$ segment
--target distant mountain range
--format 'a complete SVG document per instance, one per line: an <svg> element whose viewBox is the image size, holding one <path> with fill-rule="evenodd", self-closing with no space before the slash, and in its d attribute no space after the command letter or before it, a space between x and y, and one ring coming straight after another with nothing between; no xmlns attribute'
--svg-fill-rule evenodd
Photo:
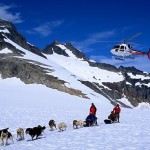
<svg viewBox="0 0 150 150"><path fill-rule="evenodd" d="M28 43L24 37L17 31L14 25L10 22L0 19L0 74L3 79L14 77L18 78L23 82L27 84L42 84L50 88L76 96L82 97L86 99L91 99L90 95L94 96L96 93L102 95L108 99L113 105L117 103L125 107L136 107L139 103L144 102L150 103L150 74L139 70L133 67L125 67L121 66L118 68L110 64L100 63L93 61L88 58L80 51L76 48L70 43L63 43L55 41L45 47L44 50L40 50L39 48Z"/></svg>

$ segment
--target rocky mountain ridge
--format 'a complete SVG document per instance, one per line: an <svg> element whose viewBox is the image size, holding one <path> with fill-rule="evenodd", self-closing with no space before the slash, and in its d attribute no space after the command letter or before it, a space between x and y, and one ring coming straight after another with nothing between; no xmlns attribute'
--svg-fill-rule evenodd
<svg viewBox="0 0 150 150"><path fill-rule="evenodd" d="M0 49L4 49L8 43L5 43L7 42L3 40L7 37L8 38L19 45L20 46L42 57L46 58L41 52L39 48L28 43L24 37L19 33L18 32L16 29L16 27L10 22L8 22L4 20L0 19L0 34L1 32L0 37Z"/></svg>
<svg viewBox="0 0 150 150"><path fill-rule="evenodd" d="M59 90L59 91L78 96L88 99L90 98L85 91L79 88L71 86L71 83L64 77L56 77L55 72L61 72L60 70L64 71L64 67L66 71L72 73L69 77L85 87L85 89L90 89L92 93L96 93L105 96L113 105L117 102L126 107L131 107L124 103L121 99L125 98L130 102L133 107L137 106L139 103L144 102L150 103L150 74L139 70L133 67L125 67L121 66L118 68L112 65L103 63L94 62L85 56L82 52L77 49L70 43L63 44L55 40L52 44L47 45L43 51L43 52L37 47L29 44L23 36L17 32L15 26L11 23L0 19L0 74L3 79L14 77L20 78L24 83L29 84L36 83L45 85L50 88ZM76 69L83 71L84 74L88 73L90 80L81 74L82 78L81 79L75 70L72 70L68 67L72 65L72 56L74 61L78 64ZM119 78L122 77L123 79L110 82L111 74L113 74ZM105 80L99 77L101 72L105 72L109 73L104 76L108 77ZM53 68L52 62L48 63L44 63L52 60L59 65L55 68ZM26 57L29 55L36 55L37 59L30 59L30 57ZM62 59L61 63L58 61L53 59L56 54L58 59ZM85 68L82 69L82 64L84 64L87 69ZM62 69L58 70L57 71L57 67ZM63 60L65 57L65 63ZM89 71L90 69L95 71ZM68 83L70 86L67 86ZM69 63L69 65L66 64Z"/></svg>

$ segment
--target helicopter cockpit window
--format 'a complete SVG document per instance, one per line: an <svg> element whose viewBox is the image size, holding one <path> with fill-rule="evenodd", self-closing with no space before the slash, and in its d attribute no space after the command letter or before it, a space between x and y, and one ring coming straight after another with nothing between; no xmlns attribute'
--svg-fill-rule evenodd
<svg viewBox="0 0 150 150"><path fill-rule="evenodd" d="M115 50L117 48L118 50L119 46L120 45L117 45L115 46L114 47Z"/></svg>
<svg viewBox="0 0 150 150"><path fill-rule="evenodd" d="M124 52L125 46L120 46L120 51L123 52Z"/></svg>
<svg viewBox="0 0 150 150"><path fill-rule="evenodd" d="M120 46L120 49L124 50L125 49L124 46Z"/></svg>

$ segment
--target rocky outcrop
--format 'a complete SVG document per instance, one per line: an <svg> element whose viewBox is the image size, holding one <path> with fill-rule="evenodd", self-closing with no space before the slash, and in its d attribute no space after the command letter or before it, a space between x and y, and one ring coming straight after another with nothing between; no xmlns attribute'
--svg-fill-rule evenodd
<svg viewBox="0 0 150 150"><path fill-rule="evenodd" d="M134 66L130 67L125 67L121 66L117 69L120 71L124 74L128 73L132 73L133 75L137 75L135 74L140 75L145 75L143 76L147 75L142 71L135 68Z"/></svg>
<svg viewBox="0 0 150 150"><path fill-rule="evenodd" d="M7 78L16 77L20 79L22 81L27 84L31 84L35 83L44 85L50 88L59 90L60 91L73 95L85 98L89 98L85 95L87 94L82 93L82 91L76 89L70 88L69 88L66 86L65 85L66 81L61 80L56 77L47 74L49 71L49 73L55 71L53 70L48 70L43 67L40 67L44 64L40 64L37 62L32 62L32 63L27 60L25 60L17 58L6 58L4 59L0 59L0 73L3 79Z"/></svg>
<svg viewBox="0 0 150 150"><path fill-rule="evenodd" d="M120 99L124 97L125 96L132 105L136 107L139 103L144 102L150 103L150 87L148 87L148 83L150 83L150 79L149 79L142 81L140 80L142 79L132 79L128 76L124 81L115 83L109 83L103 82L103 85L107 86L110 90L106 89L108 88L103 89L104 92L108 94L111 98L116 99ZM141 84L141 85L136 84L138 83Z"/></svg>
<svg viewBox="0 0 150 150"><path fill-rule="evenodd" d="M25 49L34 53L42 57L46 58L41 52L39 48L28 43L24 37L19 33L18 32L13 24L10 22L0 19L0 28L1 32L0 33L0 37L1 41L4 41L5 36L6 37L8 38L17 44ZM4 31L7 30L7 32Z"/></svg>
<svg viewBox="0 0 150 150"><path fill-rule="evenodd" d="M89 60L82 52L77 49L69 42L65 44L65 47L69 49L76 57L82 59L86 61L90 61Z"/></svg>
<svg viewBox="0 0 150 150"><path fill-rule="evenodd" d="M85 81L80 80L81 83L90 88L95 92L100 94L101 95L102 95L108 99L108 101L109 99L112 105L116 105L116 103L120 103L121 105L122 106L127 108L131 108L132 107L125 105L127 104L121 103L121 102L116 100L117 98L121 98L122 97L121 93L115 92L112 91L105 88L97 83L93 82Z"/></svg>
<svg viewBox="0 0 150 150"><path fill-rule="evenodd" d="M12 52L13 53L4 54L2 55L1 53L0 57L5 56L3 55L10 56L21 56L25 54L24 52L16 48L16 47L9 43L4 41L1 41L0 44L0 51L6 48L10 49Z"/></svg>
<svg viewBox="0 0 150 150"><path fill-rule="evenodd" d="M44 48L43 53L47 54L51 54L56 53L60 55L62 55L68 57L70 56L66 53L66 51L62 49L58 46L56 46L60 44L61 43L57 41L53 41L55 42L52 42L52 44L48 45Z"/></svg>
<svg viewBox="0 0 150 150"><path fill-rule="evenodd" d="M98 68L110 71L115 72L119 72L119 69L116 67L112 65L104 63L93 62L89 61L89 65L92 67L98 67Z"/></svg>
<svg viewBox="0 0 150 150"><path fill-rule="evenodd" d="M57 41L52 42L50 45L48 45L44 48L43 53L47 54L51 54L56 53L60 55L62 55L68 57L70 56L66 53L66 51L64 50L68 49L78 58L82 59L86 61L90 61L89 60L82 52L77 49L70 43L69 42L65 44L63 44ZM58 46L58 45L62 45L66 47L66 49L63 49Z"/></svg>
<svg viewBox="0 0 150 150"><path fill-rule="evenodd" d="M136 67L126 67L120 66L122 67L116 68L115 66L107 64L91 62L89 62L90 66L94 67L98 67L98 68L107 70L109 71L121 73L124 77L124 80L120 82L108 83L110 82L103 82L101 83L105 86L101 86L97 83L94 83L86 81L81 81L82 83L90 88L96 92L102 95L111 101L112 104L115 104L117 101L118 103L120 102L116 100L119 99L120 99L124 97L135 107L138 106L139 103L144 102L150 103L150 87L147 85L150 83L150 79L141 79L131 78L132 77L127 74L131 73L131 74L136 77L136 75L141 75L144 77L148 77L150 78L150 74L144 72L135 68ZM127 107L126 105L125 107Z"/></svg>

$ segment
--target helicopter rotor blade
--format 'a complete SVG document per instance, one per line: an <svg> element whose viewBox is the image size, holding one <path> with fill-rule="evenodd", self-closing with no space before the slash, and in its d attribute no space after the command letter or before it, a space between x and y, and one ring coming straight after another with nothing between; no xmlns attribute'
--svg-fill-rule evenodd
<svg viewBox="0 0 150 150"><path fill-rule="evenodd" d="M121 44L122 43L126 44L127 42L127 40L121 40Z"/></svg>
<svg viewBox="0 0 150 150"><path fill-rule="evenodd" d="M96 41L99 42L121 42L119 41Z"/></svg>
<svg viewBox="0 0 150 150"><path fill-rule="evenodd" d="M138 36L139 36L143 33L138 33L134 35L127 39L126 41L130 41Z"/></svg>
<svg viewBox="0 0 150 150"><path fill-rule="evenodd" d="M132 44L137 46L141 45L140 44L133 42L128 42L128 44Z"/></svg>

